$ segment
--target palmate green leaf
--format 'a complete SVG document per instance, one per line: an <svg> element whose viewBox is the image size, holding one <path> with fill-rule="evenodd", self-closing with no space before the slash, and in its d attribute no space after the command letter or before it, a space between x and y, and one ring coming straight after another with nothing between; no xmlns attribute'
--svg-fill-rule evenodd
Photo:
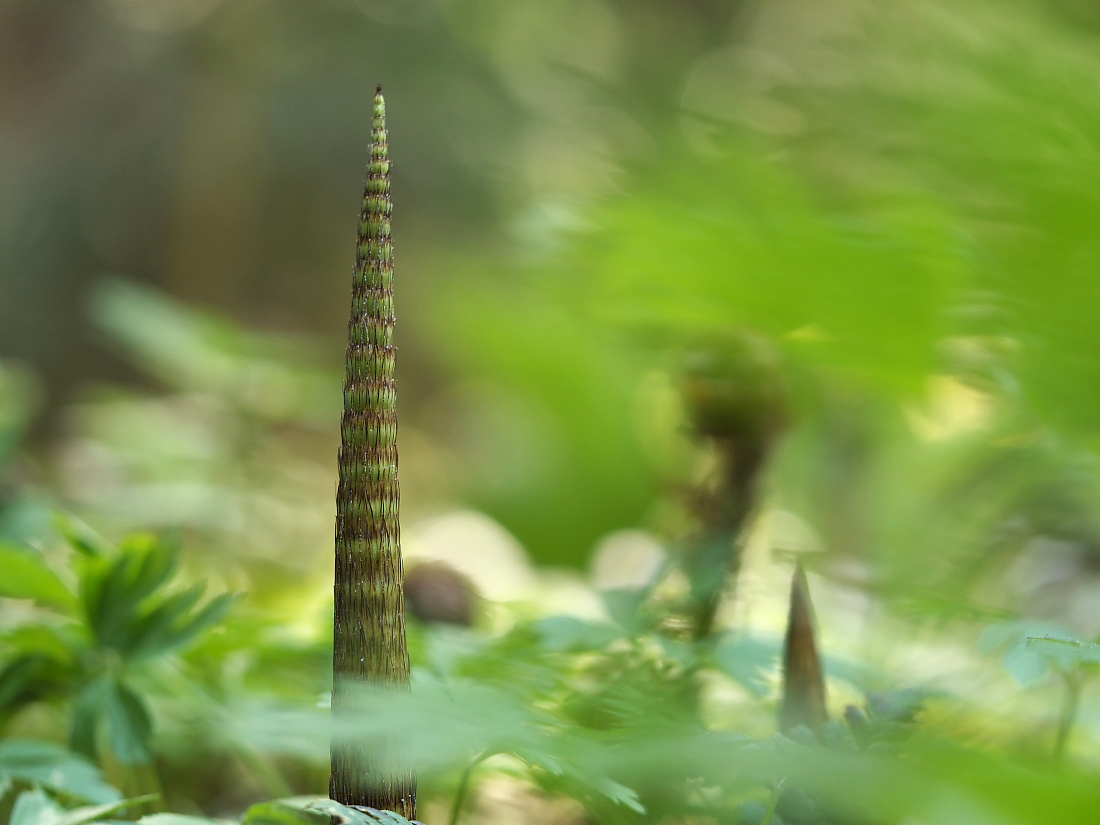
<svg viewBox="0 0 1100 825"><path fill-rule="evenodd" d="M587 650L601 650L613 641L623 636L623 629L607 623L587 621L571 616L551 616L538 621L533 625L547 651L556 652Z"/></svg>
<svg viewBox="0 0 1100 825"><path fill-rule="evenodd" d="M82 595L88 621L101 645L116 649L125 659L134 661L158 656L185 646L224 618L239 597L222 593L195 611L206 586L201 582L184 590L157 599L157 591L168 583L178 568L180 550L177 540L135 535L121 544L117 555L92 561L82 582Z"/></svg>
<svg viewBox="0 0 1100 825"><path fill-rule="evenodd" d="M39 789L35 788L20 794L14 803L8 825L53 825L63 814L63 808L54 800Z"/></svg>
<svg viewBox="0 0 1100 825"><path fill-rule="evenodd" d="M771 690L770 676L778 665L780 645L778 640L767 641L747 636L730 638L715 649L713 654L714 660L720 669L741 684L756 697L762 697Z"/></svg>
<svg viewBox="0 0 1100 825"><path fill-rule="evenodd" d="M30 653L16 657L7 663L0 670L0 712L18 707L24 703L48 694L67 682L67 668L52 657L38 653Z"/></svg>
<svg viewBox="0 0 1100 825"><path fill-rule="evenodd" d="M17 799L12 811L10 825L81 825L99 820L110 814L156 799L158 795L152 795L103 803L96 805L80 807L66 811L38 788L22 793Z"/></svg>
<svg viewBox="0 0 1100 825"><path fill-rule="evenodd" d="M524 761L547 789L590 802L608 801L617 806L622 806L643 814L647 813L636 792L631 788L611 778L598 768L599 760L590 758L601 749L592 742L585 742L581 748L564 742L547 742L540 750L520 746L513 753Z"/></svg>
<svg viewBox="0 0 1100 825"><path fill-rule="evenodd" d="M0 542L0 596L21 599L33 599L45 605L66 608L72 607L76 600L74 594L67 588L36 551Z"/></svg>
<svg viewBox="0 0 1100 825"><path fill-rule="evenodd" d="M0 635L0 644L11 653L21 653L29 655L41 655L67 665L72 664L85 648L87 640L78 624L66 622L62 623L44 622L16 626Z"/></svg>
<svg viewBox="0 0 1100 825"><path fill-rule="evenodd" d="M73 705L72 719L70 725L69 746L76 752L93 761L97 760L98 752L97 734L106 706L107 696L111 689L112 676L102 675L84 685Z"/></svg>
<svg viewBox="0 0 1100 825"><path fill-rule="evenodd" d="M101 772L89 762L73 753L51 743L32 740L6 739L0 742L0 776L8 777L94 803L107 803L121 800L121 794L103 780Z"/></svg>
<svg viewBox="0 0 1100 825"><path fill-rule="evenodd" d="M130 630L124 653L131 660L160 655L185 646L196 639L200 634L221 622L226 616L240 597L234 594L221 594L192 614L192 609L201 597L205 589L205 583L198 583L184 591L171 595L136 620Z"/></svg>
<svg viewBox="0 0 1100 825"><path fill-rule="evenodd" d="M110 746L118 760L124 764L131 765L148 763L152 757L152 720L148 709L141 697L121 681L113 681L112 688L107 693L105 701L105 713L108 726Z"/></svg>
<svg viewBox="0 0 1100 825"><path fill-rule="evenodd" d="M410 820L394 812L370 808L352 808L328 798L317 798L304 806L304 810L326 814L339 820L347 825L409 825Z"/></svg>
<svg viewBox="0 0 1100 825"><path fill-rule="evenodd" d="M366 688L355 697L356 707L361 709L353 722L343 723L332 735L359 738L375 737L393 743L393 757L425 771L448 771L463 767L478 754L484 752L513 752L520 748L544 751L547 735L539 723L542 715L524 704L522 697L501 688L458 679L443 681L420 674L414 681L412 692L398 692Z"/></svg>
<svg viewBox="0 0 1100 825"><path fill-rule="evenodd" d="M154 656L174 646L172 642L176 633L176 628L186 620L187 615L201 598L206 586L200 582L182 591L166 597L142 615L136 616L128 629L126 643L122 653L131 659L139 659L145 656Z"/></svg>
<svg viewBox="0 0 1100 825"><path fill-rule="evenodd" d="M129 809L160 798L156 793L142 796L91 806L86 806L66 811L61 817L45 825L81 825L98 820L110 814Z"/></svg>
<svg viewBox="0 0 1100 825"><path fill-rule="evenodd" d="M226 593L217 596L188 618L180 625L172 629L172 633L163 649L168 650L182 648L195 640L198 636L222 622L233 608L242 598L241 594Z"/></svg>
<svg viewBox="0 0 1100 825"><path fill-rule="evenodd" d="M651 594L650 588L617 588L603 591L601 595L606 608L611 619L629 635L635 635L648 629L649 625L642 613L643 606Z"/></svg>
<svg viewBox="0 0 1100 825"><path fill-rule="evenodd" d="M135 613L142 602L172 577L178 568L179 547L177 542L161 540L147 535L130 536L119 548L120 552L115 558L93 561L82 581L82 598L88 622L100 643L107 647L126 648Z"/></svg>
<svg viewBox="0 0 1100 825"><path fill-rule="evenodd" d="M410 825L411 821L396 813L372 808L353 808L324 797L301 796L285 798L257 804L249 808L242 820L242 825L325 825L334 819L345 825Z"/></svg>
<svg viewBox="0 0 1100 825"><path fill-rule="evenodd" d="M319 812L312 812L305 809L308 803L295 798L288 799L267 801L255 804L249 807L241 821L241 825L324 825L331 820Z"/></svg>
<svg viewBox="0 0 1100 825"><path fill-rule="evenodd" d="M75 703L70 736L71 748L93 760L98 754L98 735L102 725L106 723L108 744L119 762L127 765L146 764L152 759L152 720L147 706L138 694L115 676L108 674L98 678L86 686Z"/></svg>
<svg viewBox="0 0 1100 825"><path fill-rule="evenodd" d="M53 525L70 546L84 556L90 558L100 557L109 554L115 550L113 545L81 521L70 514L58 510L53 513Z"/></svg>
<svg viewBox="0 0 1100 825"><path fill-rule="evenodd" d="M582 798L602 798L640 812L641 804L633 790L597 768L593 755L603 748L602 732L587 731L527 704L527 700L503 687L492 687L460 679L442 681L420 675L410 692L365 690L358 698L362 709L354 722L343 726L333 735L387 741L393 760L429 774L459 770L486 754L505 753L516 756L534 769L553 775L555 784L574 789Z"/></svg>
<svg viewBox="0 0 1100 825"><path fill-rule="evenodd" d="M642 815L646 814L646 809L641 803L636 792L630 788L618 782L605 778L600 778L593 782L593 787L612 802L631 809Z"/></svg>
<svg viewBox="0 0 1100 825"><path fill-rule="evenodd" d="M419 673L411 692L366 689L356 698L358 711L343 721L338 731L331 731L328 713L239 708L230 714L233 724L231 735L274 752L294 753L313 758L326 752L330 739L347 738L388 743L384 755L403 765L413 765L422 776L448 774L465 769L474 759L486 753L513 753L530 766L567 779L586 796L598 796L609 790L619 797L623 793L615 786L598 784L612 777L596 769L592 754L601 750L601 734L588 732L529 705L523 694L524 688L493 687L464 679L440 680Z"/></svg>
<svg viewBox="0 0 1100 825"><path fill-rule="evenodd" d="M1060 664L1057 653L1051 649L1033 645L1030 640L1036 638L1074 642L1074 634L1068 629L1055 623L1024 620L996 623L987 628L979 639L979 649L985 653L1003 651L1003 665L1006 671L1023 686L1038 683L1051 672L1051 666Z"/></svg>
<svg viewBox="0 0 1100 825"><path fill-rule="evenodd" d="M1031 636L1026 639L1027 647L1039 653L1061 669L1066 670L1077 667L1091 666L1100 664L1100 644L1079 640L1059 638L1047 636L1037 637Z"/></svg>

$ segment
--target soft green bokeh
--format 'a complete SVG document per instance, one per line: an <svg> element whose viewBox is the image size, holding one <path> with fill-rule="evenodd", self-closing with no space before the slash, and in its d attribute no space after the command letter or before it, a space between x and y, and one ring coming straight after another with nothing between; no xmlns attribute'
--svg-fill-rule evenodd
<svg viewBox="0 0 1100 825"><path fill-rule="evenodd" d="M507 821L760 823L778 798L772 823L1087 823L1100 805L1100 711L1093 686L1100 612L1100 14L1074 0L743 0L335 0L305 4L282 0L0 0L0 252L0 814L37 825L123 815L161 824L211 816L290 825L352 813L304 807L323 790L331 735L389 736L420 770L422 820L441 821L469 783L462 823ZM410 694L366 696L361 729L329 730L333 497L346 312L371 94L385 84L394 172L399 408L404 540L410 565L446 558L482 591L474 628L409 625L415 680ZM720 469L755 449L764 459L747 527L737 536L739 567L709 637L693 641L684 620L693 567L676 562L704 532ZM832 720L820 735L775 735L787 583L795 558L810 570ZM150 794L122 814L87 806Z"/></svg>

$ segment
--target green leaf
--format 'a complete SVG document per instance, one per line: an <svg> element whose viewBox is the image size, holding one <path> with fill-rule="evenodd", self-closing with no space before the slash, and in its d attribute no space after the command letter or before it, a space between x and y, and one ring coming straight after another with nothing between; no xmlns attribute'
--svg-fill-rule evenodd
<svg viewBox="0 0 1100 825"><path fill-rule="evenodd" d="M366 807L352 808L328 798L315 798L304 806L305 810L314 811L326 814L350 825L410 825L411 821L394 812ZM288 804L292 800L283 800Z"/></svg>
<svg viewBox="0 0 1100 825"><path fill-rule="evenodd" d="M646 624L641 616L641 608L650 596L650 590L645 588L637 589L610 589L601 593L611 619L631 636L646 630Z"/></svg>
<svg viewBox="0 0 1100 825"><path fill-rule="evenodd" d="M111 688L111 677L103 676L88 683L80 693L74 704L70 732L70 746L72 750L83 755L94 762L97 758L98 747L97 736L100 721L105 711L107 695Z"/></svg>
<svg viewBox="0 0 1100 825"><path fill-rule="evenodd" d="M46 605L67 608L75 604L75 596L49 567L38 553L30 549L0 542L0 570L4 571L0 579L0 596L23 599L32 599Z"/></svg>
<svg viewBox="0 0 1100 825"><path fill-rule="evenodd" d="M222 622L236 604L241 598L241 594L225 593L216 597L205 605L195 614L180 626L174 628L171 637L167 640L165 649L175 649L186 646L204 632Z"/></svg>
<svg viewBox="0 0 1100 825"><path fill-rule="evenodd" d="M250 808L242 821L242 825L321 825L328 825L334 818L340 822L355 825L375 825L379 821L369 814L374 809L362 809L352 808L325 797L309 796L298 796L279 799L254 805ZM402 824L408 821L394 814Z"/></svg>
<svg viewBox="0 0 1100 825"><path fill-rule="evenodd" d="M191 610L200 600L205 589L205 584L200 582L184 590L173 594L165 598L151 610L135 625L132 651L133 655L155 653L167 647L172 636L172 627L183 622Z"/></svg>
<svg viewBox="0 0 1100 825"><path fill-rule="evenodd" d="M280 337L249 332L229 321L174 302L162 294L117 280L102 282L91 295L92 318L129 351L137 363L173 386L188 391L212 392L231 401L233 406L265 419L284 420L327 421L340 410L339 378L300 362L301 350Z"/></svg>
<svg viewBox="0 0 1100 825"><path fill-rule="evenodd" d="M131 765L148 763L152 757L151 743L152 733L152 721L145 703L138 695L122 682L116 681L106 695L105 709L109 732L109 740L112 750L121 763Z"/></svg>
<svg viewBox="0 0 1100 825"><path fill-rule="evenodd" d="M134 624L131 629L132 637L124 651L130 659L135 659L157 656L182 647L195 640L201 633L221 622L240 597L236 594L222 594L214 598L192 615L188 615L206 588L204 583L200 583L167 598Z"/></svg>
<svg viewBox="0 0 1100 825"><path fill-rule="evenodd" d="M50 677L55 662L49 657L37 653L19 656L6 664L0 674L0 709L9 709L17 707L22 703L38 697L46 693L54 686L54 682Z"/></svg>
<svg viewBox="0 0 1100 825"><path fill-rule="evenodd" d="M317 798L306 806L306 809L326 814L337 819L341 823L349 823L349 825L373 825L374 820L363 810L350 807L331 799L325 798ZM403 817L399 819L405 821Z"/></svg>
<svg viewBox="0 0 1100 825"><path fill-rule="evenodd" d="M250 807L242 820L242 825L326 825L332 820L319 814L312 814L304 810L305 802L298 804L291 800L275 800L256 804ZM302 798L308 801L312 801L314 797Z"/></svg>
<svg viewBox="0 0 1100 825"><path fill-rule="evenodd" d="M35 788L21 793L14 804L10 817L9 825L53 825L58 822L63 813L63 809L58 804L39 789Z"/></svg>
<svg viewBox="0 0 1100 825"><path fill-rule="evenodd" d="M1007 649L1004 654L1002 663L1007 672L1021 685L1030 685L1039 682L1049 674L1052 665L1062 665L1061 651L1054 651L1049 647L1032 645L1031 639L1040 638L1050 641L1057 639L1074 642L1074 634L1063 626L1052 623L1018 620L995 624L987 628L979 639L979 649L986 653Z"/></svg>
<svg viewBox="0 0 1100 825"><path fill-rule="evenodd" d="M113 546L89 527L71 515L60 511L55 511L53 521L54 527L66 540L73 548L86 557L93 558L104 556L115 550Z"/></svg>
<svg viewBox="0 0 1100 825"><path fill-rule="evenodd" d="M552 616L537 621L534 626L545 648L551 651L600 650L616 639L622 637L622 631L617 627L604 623L589 622L570 616Z"/></svg>
<svg viewBox="0 0 1100 825"><path fill-rule="evenodd" d="M157 813L141 817L138 821L139 825L224 825L231 820L222 820L205 817L172 813Z"/></svg>
<svg viewBox="0 0 1100 825"><path fill-rule="evenodd" d="M1037 683L1050 673L1050 664L1048 658L1037 651L1021 644L1011 647L1003 658L1002 663L1006 671L1021 685L1025 686Z"/></svg>
<svg viewBox="0 0 1100 825"><path fill-rule="evenodd" d="M350 807L325 797L300 796L285 798L251 806L242 821L242 825L298 825L331 822L333 818L347 825L412 825L416 823L394 812L366 807Z"/></svg>
<svg viewBox="0 0 1100 825"><path fill-rule="evenodd" d="M224 825L230 821L198 816L169 813L157 813L141 817L138 821L139 825Z"/></svg>
<svg viewBox="0 0 1100 825"><path fill-rule="evenodd" d="M49 623L24 624L9 630L2 635L2 645L8 651L31 655L42 655L64 665L73 664L75 659L84 652L86 638L81 627L76 623Z"/></svg>
<svg viewBox="0 0 1100 825"><path fill-rule="evenodd" d="M106 815L151 801L160 798L156 793L144 796L77 808L66 812L56 820L51 821L49 825L80 825L97 820Z"/></svg>
<svg viewBox="0 0 1100 825"><path fill-rule="evenodd" d="M1045 636L1041 637L1027 637L1026 642L1027 648L1045 657L1051 662L1064 670L1100 663L1100 644L1085 641Z"/></svg>
<svg viewBox="0 0 1100 825"><path fill-rule="evenodd" d="M640 801L635 791L622 784L606 778L602 778L593 783L594 787L602 794L615 803L629 808L640 814L645 814L646 810Z"/></svg>
<svg viewBox="0 0 1100 825"><path fill-rule="evenodd" d="M112 802L121 799L121 794L103 780L101 772L83 758L54 744L35 740L5 739L0 742L0 775L43 787L94 803Z"/></svg>
<svg viewBox="0 0 1100 825"><path fill-rule="evenodd" d="M775 669L778 659L779 647L777 642L770 643L751 637L733 638L714 650L714 659L719 668L741 684L754 696L761 697L767 694L771 687L766 675Z"/></svg>
<svg viewBox="0 0 1100 825"><path fill-rule="evenodd" d="M356 717L332 732L338 740L344 736L385 737L400 743L401 752L393 751L406 763L426 770L451 768L467 764L477 754L484 752L515 752L522 747L545 753L546 735L538 724L539 713L529 706L523 697L506 688L486 685L463 679L441 681L422 673L415 679L411 692L369 688L349 692L345 697L346 707L356 708Z"/></svg>
<svg viewBox="0 0 1100 825"><path fill-rule="evenodd" d="M140 604L173 576L178 566L179 547L177 542L146 535L136 535L128 538L120 547L120 553L116 558L94 566L84 580L82 596L89 624L102 645L125 651L131 642L136 616Z"/></svg>
<svg viewBox="0 0 1100 825"><path fill-rule="evenodd" d="M125 684L110 676L104 676L90 683L81 694L75 706L70 738L72 748L92 759L96 758L98 746L97 735L100 721L105 718L108 726L108 740L112 751L121 763L131 765L149 763L151 755L152 720L143 700Z"/></svg>
<svg viewBox="0 0 1100 825"><path fill-rule="evenodd" d="M13 809L10 821L11 825L18 823L22 825L81 825L98 820L107 815L158 798L155 794L136 798L119 800L89 806L85 806L65 811L38 788L20 794Z"/></svg>

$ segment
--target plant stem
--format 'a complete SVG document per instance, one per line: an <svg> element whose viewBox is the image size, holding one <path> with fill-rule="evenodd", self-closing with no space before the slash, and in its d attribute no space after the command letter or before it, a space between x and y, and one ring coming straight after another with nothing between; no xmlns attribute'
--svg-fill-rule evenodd
<svg viewBox="0 0 1100 825"><path fill-rule="evenodd" d="M473 770L478 765L492 754L486 752L475 758L466 768L461 776L459 786L452 807L449 819L449 825L457 825L469 788Z"/></svg>
<svg viewBox="0 0 1100 825"><path fill-rule="evenodd" d="M1063 761L1069 738L1078 710L1082 686L1080 674L1072 669L1063 674L1066 691L1064 700L1055 737L1053 756L1055 762L1059 764Z"/></svg>
<svg viewBox="0 0 1100 825"><path fill-rule="evenodd" d="M778 781L770 799L769 804L764 816L761 821L760 825L770 825L777 809L777 807L784 789L785 778Z"/></svg>
<svg viewBox="0 0 1100 825"><path fill-rule="evenodd" d="M690 585L689 596L693 637L699 641L711 635L727 584L737 578L744 530L758 501L758 486L765 464L786 424L786 396L777 359L768 345L754 337L737 332L723 332L698 341L683 354L681 385L687 411L696 434L717 459L714 476L700 487L694 503L702 530L685 549L684 566Z"/></svg>
<svg viewBox="0 0 1100 825"><path fill-rule="evenodd" d="M374 102L371 152L359 226L348 337L337 498L336 536L333 713L337 720L335 730L341 732L340 716L350 721L356 714L356 695L369 686L408 688L410 664L406 637L399 526L395 361L390 179L384 100L379 86ZM415 815L415 778L411 772L388 763L385 743L344 738L333 741L330 796L342 804L392 810L412 820Z"/></svg>

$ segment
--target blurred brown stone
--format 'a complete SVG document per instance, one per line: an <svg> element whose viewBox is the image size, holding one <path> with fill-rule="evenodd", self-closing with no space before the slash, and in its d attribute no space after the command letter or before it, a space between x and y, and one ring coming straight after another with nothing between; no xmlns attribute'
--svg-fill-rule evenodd
<svg viewBox="0 0 1100 825"><path fill-rule="evenodd" d="M467 626L473 625L477 595L474 587L468 578L444 562L437 561L418 564L405 575L404 586L407 611L423 623L442 623Z"/></svg>

